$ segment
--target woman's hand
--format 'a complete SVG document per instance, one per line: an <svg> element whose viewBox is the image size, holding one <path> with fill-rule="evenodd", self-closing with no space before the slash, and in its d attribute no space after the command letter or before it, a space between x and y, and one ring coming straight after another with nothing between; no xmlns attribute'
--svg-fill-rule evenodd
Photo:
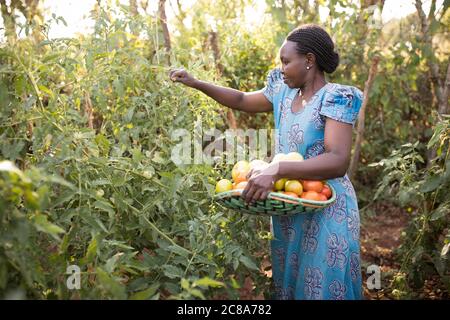
<svg viewBox="0 0 450 320"><path fill-rule="evenodd" d="M265 200L268 194L273 191L274 184L277 178L277 170L278 166L276 162L263 168L259 168L252 170L249 174L250 177L246 186L242 193L242 197L244 198L246 203L251 203L260 200Z"/></svg>
<svg viewBox="0 0 450 320"><path fill-rule="evenodd" d="M170 79L174 82L180 82L187 86L192 87L193 87L198 80L191 75L184 69L180 68L182 69L179 69L171 70L169 74Z"/></svg>

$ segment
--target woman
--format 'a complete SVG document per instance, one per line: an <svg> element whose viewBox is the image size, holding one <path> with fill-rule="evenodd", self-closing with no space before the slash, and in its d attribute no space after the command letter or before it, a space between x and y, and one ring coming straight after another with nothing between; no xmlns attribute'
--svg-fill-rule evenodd
<svg viewBox="0 0 450 320"><path fill-rule="evenodd" d="M334 44L328 33L317 25L304 25L291 31L280 49L281 69L277 68L270 71L265 88L259 91L246 93L196 80L184 70L175 70L170 73L171 79L200 90L223 105L238 110L252 113L273 111L277 133L276 140L276 153L298 152L304 156L305 161L282 161L271 164L264 169L252 172L243 196L247 202L265 199L279 178L287 178L309 180L327 180L337 191L337 199L333 205L317 213L300 214L290 217L272 217L273 239L271 243L273 274L276 298L283 299L362 299L359 238L359 213L355 192L346 172L350 162L352 139L352 127L356 121L363 97L361 91L354 87L327 82L323 73L333 73L339 63L339 56L334 50Z"/></svg>

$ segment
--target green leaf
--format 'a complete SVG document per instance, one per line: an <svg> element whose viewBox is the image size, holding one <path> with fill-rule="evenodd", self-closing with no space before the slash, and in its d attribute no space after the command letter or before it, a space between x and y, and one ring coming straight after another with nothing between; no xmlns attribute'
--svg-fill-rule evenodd
<svg viewBox="0 0 450 320"><path fill-rule="evenodd" d="M172 279L179 278L181 278L183 275L183 271L179 268L175 266L171 265L163 265L163 271L166 276Z"/></svg>
<svg viewBox="0 0 450 320"><path fill-rule="evenodd" d="M96 272L100 283L106 291L110 293L113 298L118 299L126 299L126 291L124 286L120 283L114 279L106 272L101 268L97 266Z"/></svg>
<svg viewBox="0 0 450 320"><path fill-rule="evenodd" d="M441 185L442 181L442 176L438 175L434 176L431 176L427 178L420 188L420 191L424 193L430 192L435 190Z"/></svg>
<svg viewBox="0 0 450 320"><path fill-rule="evenodd" d="M202 292L200 290L194 289L192 289L188 292L194 296L203 300L205 300L206 299Z"/></svg>
<svg viewBox="0 0 450 320"><path fill-rule="evenodd" d="M94 207L101 210L109 213L112 215L116 214L115 213L114 207L108 202L104 200L98 200L94 202Z"/></svg>
<svg viewBox="0 0 450 320"><path fill-rule="evenodd" d="M43 85L38 85L38 87L40 91L45 93L53 99L54 98L54 94L53 93L50 89Z"/></svg>
<svg viewBox="0 0 450 320"><path fill-rule="evenodd" d="M94 236L89 245L84 258L84 263L89 263L93 261L97 255L98 243L97 236Z"/></svg>
<svg viewBox="0 0 450 320"><path fill-rule="evenodd" d="M150 287L142 291L134 293L135 294L131 295L129 299L132 300L147 300L151 298L156 292L159 289L160 285L158 282L151 285L150 286Z"/></svg>
<svg viewBox="0 0 450 320"><path fill-rule="evenodd" d="M103 223L100 219L99 217L95 217L94 220L101 229L103 232L108 233L109 233L107 229Z"/></svg>
<svg viewBox="0 0 450 320"><path fill-rule="evenodd" d="M193 286L213 287L223 287L224 285L224 283L212 279L208 277L205 277L198 280L194 281Z"/></svg>
<svg viewBox="0 0 450 320"><path fill-rule="evenodd" d="M184 290L188 290L190 286L190 284L188 280L184 278L182 278L181 281L181 286Z"/></svg>
<svg viewBox="0 0 450 320"><path fill-rule="evenodd" d="M102 155L108 155L110 148L110 143L108 139L103 135L102 134L98 134L95 138L95 141Z"/></svg>
<svg viewBox="0 0 450 320"><path fill-rule="evenodd" d="M65 25L63 26L66 26L67 28L68 25L64 18L61 16L60 16L56 19L60 21Z"/></svg>
<svg viewBox="0 0 450 320"><path fill-rule="evenodd" d="M111 185L111 183L109 179L101 179L103 178L95 180L90 184L93 186L110 185Z"/></svg>
<svg viewBox="0 0 450 320"><path fill-rule="evenodd" d="M76 190L76 187L71 183L67 181L63 178L59 176L55 175L53 175L47 178L48 183L49 182L58 184L69 188L73 190Z"/></svg>
<svg viewBox="0 0 450 320"><path fill-rule="evenodd" d="M249 258L245 256L242 256L238 259L248 268L254 270L259 270L259 269L253 261Z"/></svg>
<svg viewBox="0 0 450 320"><path fill-rule="evenodd" d="M114 81L113 79L113 84L115 92L117 93L118 97L123 97L124 95L124 88L122 83L119 79L115 79Z"/></svg>
<svg viewBox="0 0 450 320"><path fill-rule="evenodd" d="M403 190L403 189L399 191L398 198L401 206L404 206L409 203L410 199L410 194L407 190Z"/></svg>
<svg viewBox="0 0 450 320"><path fill-rule="evenodd" d="M0 152L3 156L4 158L8 158L9 159L14 160L21 157L22 150L23 150L25 146L25 142L23 141L19 141L15 143L9 143L5 141L2 141Z"/></svg>
<svg viewBox="0 0 450 320"><path fill-rule="evenodd" d="M233 259L233 270L237 270L237 269L239 266L239 260L237 259Z"/></svg>
<svg viewBox="0 0 450 320"><path fill-rule="evenodd" d="M33 210L39 210L40 208L40 206L39 195L35 192L29 190L25 190L24 192L25 206L30 209Z"/></svg>
<svg viewBox="0 0 450 320"><path fill-rule="evenodd" d="M435 210L433 212L430 218L430 221L435 221L444 217L450 212L450 208L449 204L445 203L443 203Z"/></svg>
<svg viewBox="0 0 450 320"><path fill-rule="evenodd" d="M450 177L450 159L446 161L445 166L445 172L443 176L447 182Z"/></svg>
<svg viewBox="0 0 450 320"><path fill-rule="evenodd" d="M52 44L52 41L50 40L44 40L40 42L39 41L38 47L41 47L47 45ZM44 58L43 61L45 62ZM47 56L46 58L48 59Z"/></svg>
<svg viewBox="0 0 450 320"><path fill-rule="evenodd" d="M414 263L415 263L421 259L423 255L425 250L424 249L422 246L418 246L415 250L411 258L411 262Z"/></svg>
<svg viewBox="0 0 450 320"><path fill-rule="evenodd" d="M58 226L48 221L48 219L46 215L41 214L37 214L34 218L34 224L37 230L44 232L53 236L55 239L60 240L60 239L57 234L65 233L65 230Z"/></svg>
<svg viewBox="0 0 450 320"><path fill-rule="evenodd" d="M122 252L119 252L107 260L105 264L105 268L106 272L110 273L114 272L117 262L119 259L123 254Z"/></svg>
<svg viewBox="0 0 450 320"><path fill-rule="evenodd" d="M66 253L66 251L68 248L70 241L70 230L69 232L65 234L59 247L59 252L62 254Z"/></svg>
<svg viewBox="0 0 450 320"><path fill-rule="evenodd" d="M130 246L126 245L124 241L108 240L106 240L102 241L106 244L118 247L119 248L125 249L128 250L134 250L134 248Z"/></svg>
<svg viewBox="0 0 450 320"><path fill-rule="evenodd" d="M442 135L446 128L445 124L441 122L437 124L433 135L429 141L427 147L429 149L436 145L440 140L441 135Z"/></svg>
<svg viewBox="0 0 450 320"><path fill-rule="evenodd" d="M188 257L190 253L188 250L179 246L177 246L171 245L167 247L167 251L168 250L179 255L184 257Z"/></svg>
<svg viewBox="0 0 450 320"><path fill-rule="evenodd" d="M90 211L84 210L80 212L79 216L96 231L101 232L109 233L105 226L98 216L93 216Z"/></svg>

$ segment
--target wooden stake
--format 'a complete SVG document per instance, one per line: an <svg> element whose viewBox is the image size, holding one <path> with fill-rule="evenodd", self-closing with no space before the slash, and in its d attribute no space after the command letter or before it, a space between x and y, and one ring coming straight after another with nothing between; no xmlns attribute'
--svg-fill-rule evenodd
<svg viewBox="0 0 450 320"><path fill-rule="evenodd" d="M348 175L351 180L356 172L358 166L361 147L362 142L364 134L365 120L365 111L368 103L370 91L372 87L373 81L377 71L378 64L380 60L380 56L375 56L372 61L372 64L370 69L368 78L365 84L364 93L364 97L361 108L359 112L357 127L357 133L354 152L350 165L348 172Z"/></svg>

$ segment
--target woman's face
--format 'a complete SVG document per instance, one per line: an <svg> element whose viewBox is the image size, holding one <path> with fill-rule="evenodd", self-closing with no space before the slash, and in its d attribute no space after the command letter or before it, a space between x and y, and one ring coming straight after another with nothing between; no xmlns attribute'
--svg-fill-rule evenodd
<svg viewBox="0 0 450 320"><path fill-rule="evenodd" d="M306 67L311 65L305 55L300 55L296 50L296 43L292 41L288 41L286 40L280 49L280 57L282 68L281 68L284 78L284 82L291 88L299 88L303 86L306 80L306 76L308 71Z"/></svg>

